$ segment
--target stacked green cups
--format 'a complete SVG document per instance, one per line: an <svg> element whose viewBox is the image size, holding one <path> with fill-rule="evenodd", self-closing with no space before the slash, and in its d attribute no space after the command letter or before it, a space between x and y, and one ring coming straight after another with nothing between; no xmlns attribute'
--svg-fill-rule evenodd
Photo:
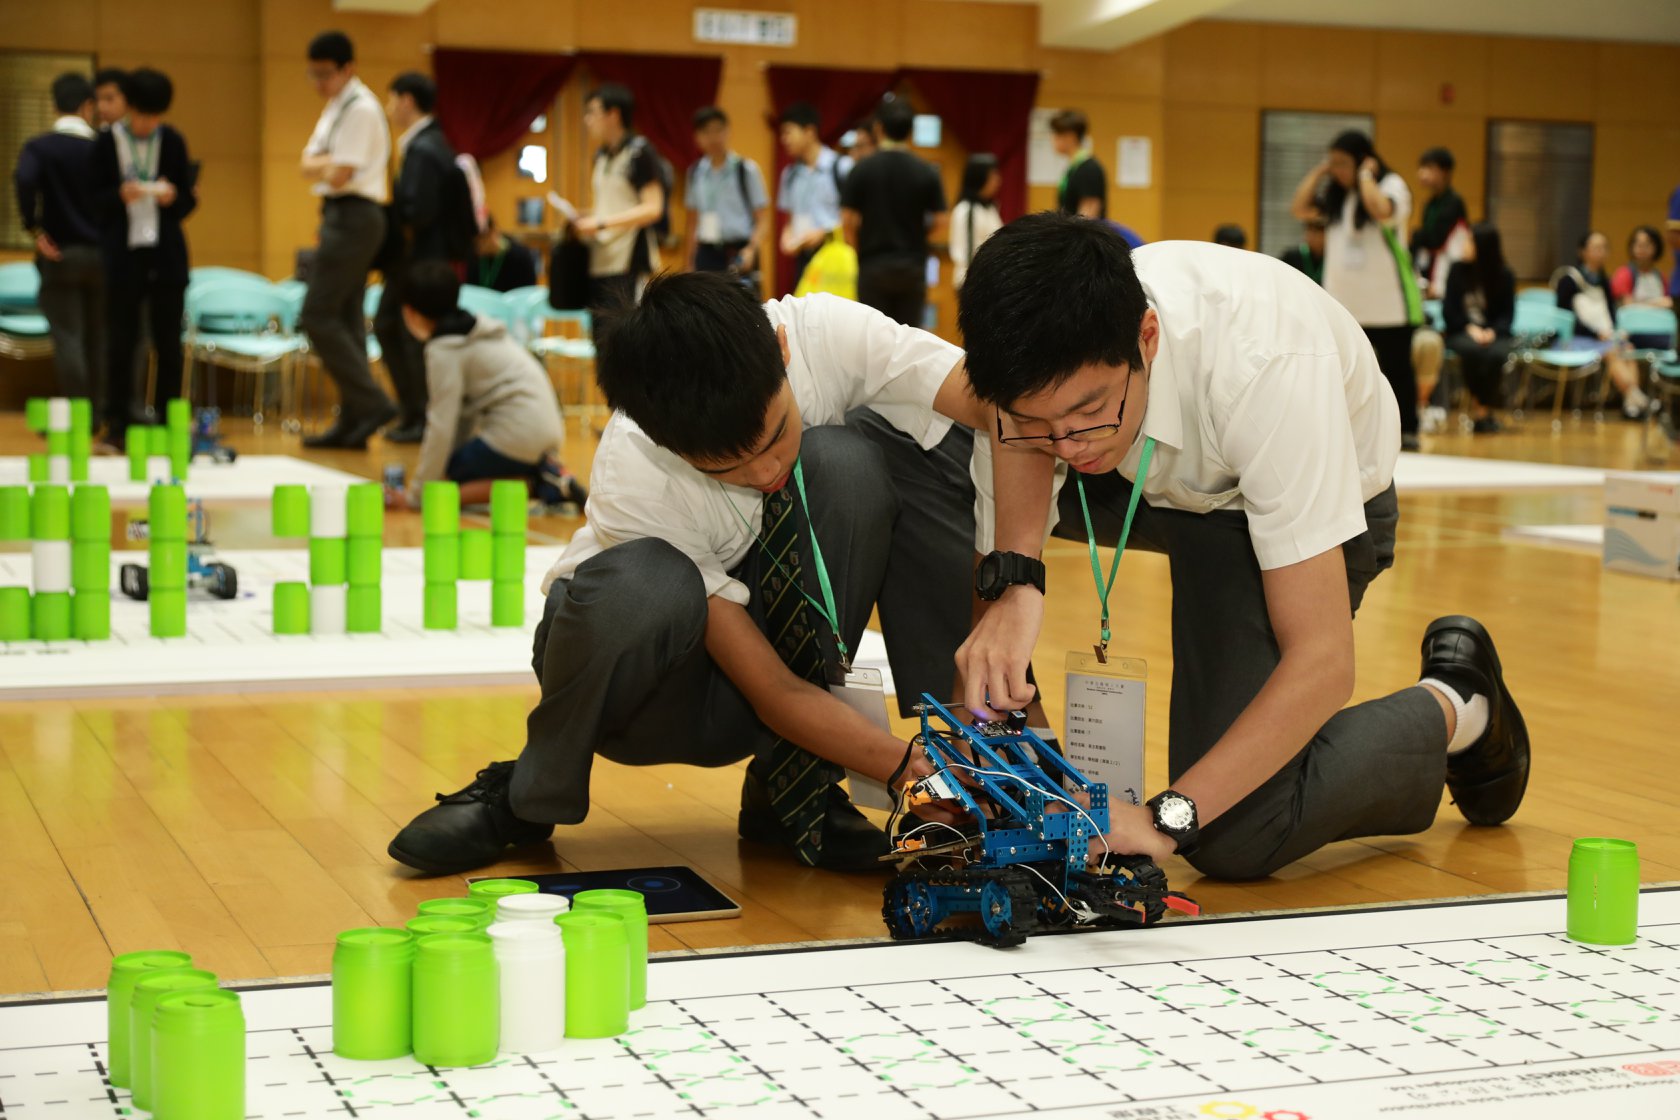
<svg viewBox="0 0 1680 1120"><path fill-rule="evenodd" d="M108 1046L107 1065L112 1085L125 1088L130 1086L130 1018L133 988L138 978L152 971L185 969L192 965L191 956L184 951L148 950L119 955L113 959L107 982Z"/></svg>
<svg viewBox="0 0 1680 1120"><path fill-rule="evenodd" d="M479 880L469 884L469 897L482 899L493 906L503 897L508 895L534 893L539 891L538 885L530 880L504 878Z"/></svg>
<svg viewBox="0 0 1680 1120"><path fill-rule="evenodd" d="M525 553L529 498L525 483L514 480L500 480L492 483L491 494L492 541L491 589L492 599L492 625L497 627L522 626L524 619L524 595Z"/></svg>
<svg viewBox="0 0 1680 1120"><path fill-rule="evenodd" d="M73 618L73 636L80 640L103 640L110 638L111 580L111 507L108 489L102 486L79 485L74 489L71 499Z"/></svg>
<svg viewBox="0 0 1680 1120"><path fill-rule="evenodd" d="M243 1120L245 1113L245 1023L238 994L227 990L196 990L171 993L158 1000L152 1023L154 1120Z"/></svg>
<svg viewBox="0 0 1680 1120"><path fill-rule="evenodd" d="M156 1007L161 998L175 992L212 990L218 987L216 974L200 969L156 970L137 979L132 993L130 1017L130 1057L132 1097L135 1107L153 1111L153 1024Z"/></svg>
<svg viewBox="0 0 1680 1120"><path fill-rule="evenodd" d="M149 554L148 593L151 636L162 638L184 637L186 633L186 590L188 559L187 536L187 512L184 488L179 485L154 485L149 498Z"/></svg>
<svg viewBox="0 0 1680 1120"><path fill-rule="evenodd" d="M437 934L471 933L482 932L484 924L478 915L455 915L421 914L405 922L405 929L416 937Z"/></svg>
<svg viewBox="0 0 1680 1120"><path fill-rule="evenodd" d="M31 496L32 564L34 591L31 606L31 629L36 640L63 641L72 636L72 610L73 552L70 490L64 485L42 485L35 486Z"/></svg>
<svg viewBox="0 0 1680 1120"><path fill-rule="evenodd" d="M402 1057L412 1051L412 977L416 937L411 931L376 927L346 931L338 936L332 961L333 1051L341 1057L359 1060L378 1060Z"/></svg>
<svg viewBox="0 0 1680 1120"><path fill-rule="evenodd" d="M489 899L473 897L451 897L425 900L418 905L418 915L466 919L475 922L480 930L488 926L496 917L496 908Z"/></svg>
<svg viewBox="0 0 1680 1120"><path fill-rule="evenodd" d="M424 579L423 623L425 629L454 630L458 624L457 588L460 566L460 493L457 483L444 481L428 481L422 487L423 557Z"/></svg>
<svg viewBox="0 0 1680 1120"><path fill-rule="evenodd" d="M628 960L630 971L630 1008L641 1009L646 1003L646 979L649 948L649 927L645 898L641 893L630 890L591 890L580 892L573 897L572 904L575 910L596 910L614 913L623 919L626 928Z"/></svg>
<svg viewBox="0 0 1680 1120"><path fill-rule="evenodd" d="M351 633L378 633L382 627L381 581L382 577L382 544L384 504L383 489L379 483L369 483L350 485L346 493L348 541L347 548L347 630Z"/></svg>
<svg viewBox="0 0 1680 1120"><path fill-rule="evenodd" d="M498 974L491 939L481 932L429 934L417 940L413 976L413 1050L416 1060L433 1067L458 1067L480 1065L493 1061L498 1049L500 1012ZM437 918L439 922L460 920Z"/></svg>
<svg viewBox="0 0 1680 1120"><path fill-rule="evenodd" d="M565 1035L569 1038L605 1038L623 1034L628 1028L630 997L629 941L625 922L619 914L603 909L574 909L553 919L564 937L566 990L565 1001Z"/></svg>

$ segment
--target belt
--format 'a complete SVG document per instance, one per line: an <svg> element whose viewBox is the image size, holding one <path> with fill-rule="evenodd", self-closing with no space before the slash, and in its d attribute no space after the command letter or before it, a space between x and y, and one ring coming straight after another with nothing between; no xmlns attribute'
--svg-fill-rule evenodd
<svg viewBox="0 0 1680 1120"><path fill-rule="evenodd" d="M382 205L360 194L344 194L335 196L324 196L322 200L323 209L333 204L362 203L373 206Z"/></svg>

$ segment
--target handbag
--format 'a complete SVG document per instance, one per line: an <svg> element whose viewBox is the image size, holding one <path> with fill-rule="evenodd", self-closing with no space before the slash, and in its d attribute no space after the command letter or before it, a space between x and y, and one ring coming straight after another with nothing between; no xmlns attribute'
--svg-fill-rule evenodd
<svg viewBox="0 0 1680 1120"><path fill-rule="evenodd" d="M808 262L794 294L800 297L819 292L824 292L852 300L857 300L858 259L855 249L844 240L841 232L838 228L830 232L827 239Z"/></svg>

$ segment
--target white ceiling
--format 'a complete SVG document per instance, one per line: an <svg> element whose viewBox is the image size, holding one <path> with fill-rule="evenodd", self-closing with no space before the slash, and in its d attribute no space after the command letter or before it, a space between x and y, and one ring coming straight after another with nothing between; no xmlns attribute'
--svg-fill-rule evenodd
<svg viewBox="0 0 1680 1120"><path fill-rule="evenodd" d="M1074 49L1109 50L1156 35L1195 19L1218 19L1305 24L1658 43L1680 43L1680 0L1455 0L1036 0L1040 13L1040 40L1044 45Z"/></svg>

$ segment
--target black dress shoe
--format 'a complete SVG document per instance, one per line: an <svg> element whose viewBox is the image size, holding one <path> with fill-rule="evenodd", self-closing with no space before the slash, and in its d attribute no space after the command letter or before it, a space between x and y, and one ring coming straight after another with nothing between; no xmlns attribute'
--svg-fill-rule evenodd
<svg viewBox="0 0 1680 1120"><path fill-rule="evenodd" d="M479 772L469 786L450 795L437 794L439 804L423 812L401 830L388 847L388 854L397 861L430 875L459 874L497 862L507 847L546 841L555 826L525 821L513 815L508 803L508 790L515 762L495 762Z"/></svg>
<svg viewBox="0 0 1680 1120"><path fill-rule="evenodd" d="M1497 826L1513 816L1523 799L1530 771L1530 741L1525 722L1504 681L1501 664L1490 636L1477 620L1464 616L1449 616L1438 619L1427 628L1422 645L1422 677L1440 679L1467 697L1478 694L1486 698L1489 710L1487 731L1471 746L1448 757L1446 783L1460 812L1472 824Z"/></svg>
<svg viewBox="0 0 1680 1120"><path fill-rule="evenodd" d="M1401 450L1411 452L1417 452L1421 451L1421 441L1419 437L1416 433L1403 433L1401 440Z"/></svg>
<svg viewBox="0 0 1680 1120"><path fill-rule="evenodd" d="M402 421L385 430L382 434L382 439L387 442L401 444L413 444L421 442L424 435L425 425L423 420L414 422Z"/></svg>
<svg viewBox="0 0 1680 1120"><path fill-rule="evenodd" d="M829 870L852 871L881 871L888 868L878 860L890 850L887 836L857 809L840 786L834 785L827 790L822 844L817 866ZM742 791L742 806L738 821L740 837L753 842L790 849L795 847L794 839L774 810L762 780L749 767Z"/></svg>
<svg viewBox="0 0 1680 1120"><path fill-rule="evenodd" d="M360 450L365 449L369 438L392 420L396 414L395 406L387 405L375 413L360 419L342 417L327 431L314 436L307 437L302 441L305 447L315 449L339 449Z"/></svg>

